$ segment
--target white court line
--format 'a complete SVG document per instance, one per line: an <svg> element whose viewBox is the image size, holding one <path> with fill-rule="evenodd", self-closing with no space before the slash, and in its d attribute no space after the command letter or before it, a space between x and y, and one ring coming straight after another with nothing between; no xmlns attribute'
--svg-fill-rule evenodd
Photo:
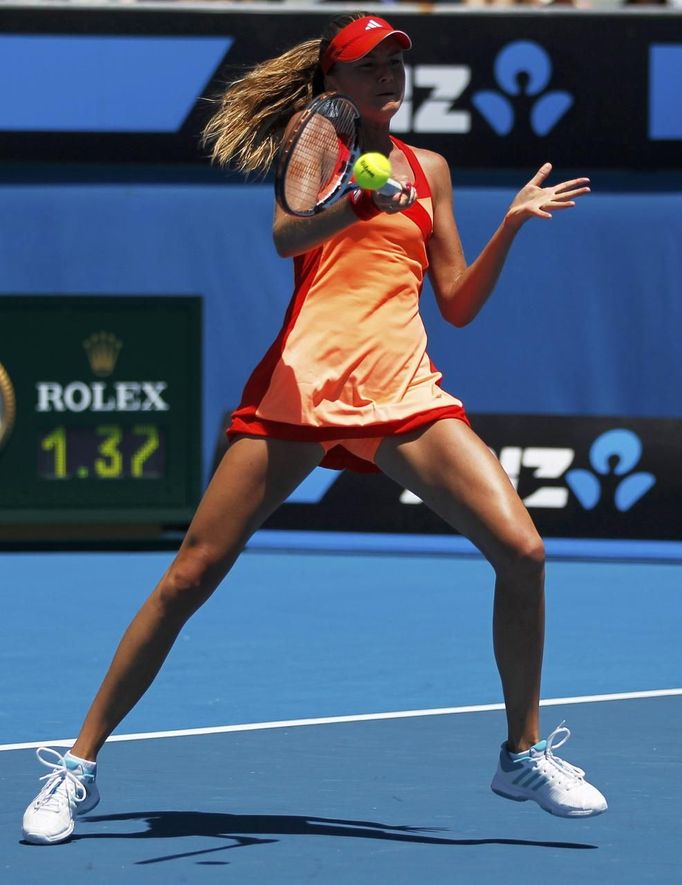
<svg viewBox="0 0 682 885"><path fill-rule="evenodd" d="M492 704L366 714L290 720L177 730L115 735L107 739L107 743L240 732L307 726L445 715L494 711L504 710L504 703ZM660 697L682 696L682 688L667 689L546 699L540 700L540 706L553 706ZM75 738L0 745L0 751L37 748L43 746L56 746L71 747L75 742Z"/></svg>

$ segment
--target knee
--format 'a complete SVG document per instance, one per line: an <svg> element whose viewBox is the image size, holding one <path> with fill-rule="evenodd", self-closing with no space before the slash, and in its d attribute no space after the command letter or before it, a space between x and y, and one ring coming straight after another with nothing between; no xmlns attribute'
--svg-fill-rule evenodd
<svg viewBox="0 0 682 885"><path fill-rule="evenodd" d="M178 615L187 617L203 604L216 587L216 561L209 548L197 546L180 552L164 576L157 590L157 601L167 615Z"/></svg>
<svg viewBox="0 0 682 885"><path fill-rule="evenodd" d="M511 540L500 563L495 567L498 577L516 584L535 584L542 581L544 575L545 561L545 550L543 542L538 533L532 530L520 533Z"/></svg>

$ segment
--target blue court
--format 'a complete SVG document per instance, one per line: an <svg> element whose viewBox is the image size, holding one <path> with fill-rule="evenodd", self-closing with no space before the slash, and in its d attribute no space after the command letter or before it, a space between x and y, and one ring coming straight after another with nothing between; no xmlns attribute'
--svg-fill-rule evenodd
<svg viewBox="0 0 682 885"><path fill-rule="evenodd" d="M548 569L548 623L543 689L545 734L564 718L574 734L561 754L582 767L610 801L606 816L570 821L550 817L534 805L506 802L488 790L505 724L491 644L492 570L477 556L270 552L253 549L244 555L219 591L186 626L158 679L100 755L101 804L78 828L72 842L51 850L20 843L20 816L46 770L36 763L33 746L72 740L125 626L171 558L167 553L61 553L3 554L0 559L5 602L0 655L0 777L2 781L2 866L7 883L33 883L55 875L77 883L96 875L99 881L303 883L540 882L559 878L583 883L679 881L676 856L682 716L679 633L682 600L679 563L550 561Z"/></svg>

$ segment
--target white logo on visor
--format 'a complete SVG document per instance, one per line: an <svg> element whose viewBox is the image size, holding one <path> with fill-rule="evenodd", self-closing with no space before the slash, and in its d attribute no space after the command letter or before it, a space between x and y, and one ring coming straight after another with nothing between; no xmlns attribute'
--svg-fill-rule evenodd
<svg viewBox="0 0 682 885"><path fill-rule="evenodd" d="M383 26L379 23L374 20L370 20L365 27L365 30L368 30L378 28L382 28Z"/></svg>

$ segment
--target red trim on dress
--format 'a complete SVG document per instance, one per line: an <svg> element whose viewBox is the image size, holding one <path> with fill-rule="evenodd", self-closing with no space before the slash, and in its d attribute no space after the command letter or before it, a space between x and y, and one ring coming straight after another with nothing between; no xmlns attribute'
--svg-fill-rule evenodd
<svg viewBox="0 0 682 885"><path fill-rule="evenodd" d="M460 419L469 425L469 421L463 406L447 405L427 410L405 418L371 424L358 427L343 427L295 425L284 422L273 421L235 412L227 432L229 437L241 434L256 436L266 436L284 440L316 442L337 440L341 443L345 439L371 438L406 433L439 419L450 417Z"/></svg>
<svg viewBox="0 0 682 885"><path fill-rule="evenodd" d="M325 453L320 466L336 470L349 469L355 472L368 473L380 473L380 469L374 464L361 458L343 447L343 439L366 437L385 437L399 435L416 430L436 421L450 418L460 420L471 426L463 406L450 405L429 410L401 420L352 429L312 427L256 419L248 420L234 417L227 433L230 439L241 434L259 437L304 442L317 442L338 439L340 443Z"/></svg>
<svg viewBox="0 0 682 885"><path fill-rule="evenodd" d="M433 198L428 181L422 167L411 148L406 144L393 136L391 136L392 141L404 154L414 175L414 185L417 191L417 199ZM426 242L433 232L433 221L426 209L416 201L409 209L403 210L402 214L414 221L420 229Z"/></svg>
<svg viewBox="0 0 682 885"><path fill-rule="evenodd" d="M322 256L322 248L319 247L313 251L294 258L295 280L294 292L286 313L283 327L261 361L252 373L245 386L240 404L233 414L233 420L238 416L248 417L254 415L270 384L272 376L285 347L289 335L293 329L305 301L308 292L315 279L315 275Z"/></svg>
<svg viewBox="0 0 682 885"><path fill-rule="evenodd" d="M380 473L379 468L371 462L364 459L349 451L339 444L328 451L320 463L320 466L330 469L341 470L348 469L358 473Z"/></svg>

